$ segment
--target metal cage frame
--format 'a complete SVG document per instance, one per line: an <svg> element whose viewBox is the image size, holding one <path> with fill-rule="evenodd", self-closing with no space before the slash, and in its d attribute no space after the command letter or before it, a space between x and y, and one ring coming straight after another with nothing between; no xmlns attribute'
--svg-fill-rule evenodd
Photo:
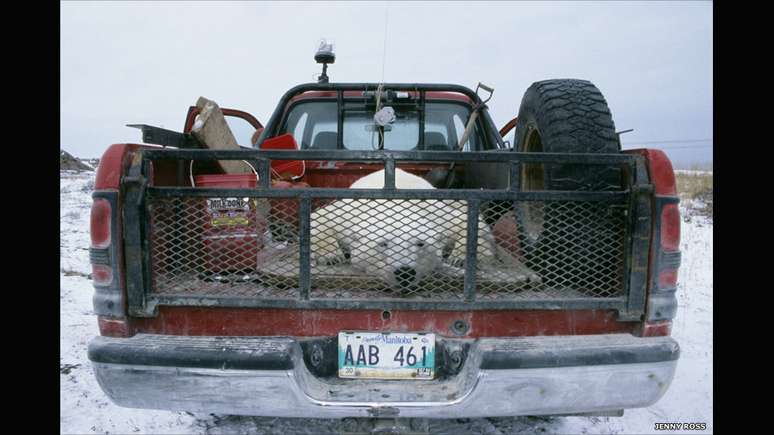
<svg viewBox="0 0 774 435"><path fill-rule="evenodd" d="M640 320L644 314L648 272L650 241L653 220L651 206L652 190L642 157L629 154L591 154L527 153L499 150L484 152L303 150L299 151L249 150L189 150L167 149L142 149L124 179L124 216L123 223L128 311L131 316L150 317L157 315L159 306L253 307L303 309L361 309L460 310L593 309L616 310L622 321ZM320 198L465 200L468 206L467 239L463 301L449 301L382 299L320 299L311 297L310 234L311 200ZM292 199L299 199L299 298L265 299L253 297L158 295L151 292L151 267L147 205L148 198L199 197L222 197L226 196ZM619 205L627 210L624 244L624 287L621 296L558 299L482 300L476 297L476 252L478 213L481 202L490 200L529 201L596 201ZM270 164L272 160L340 161L382 163L385 170L385 189L308 188L270 189ZM395 188L395 170L397 162L486 162L509 166L508 188L482 190L470 189L403 190ZM150 186L151 162L159 160L245 160L254 164L258 171L260 181L255 189L172 187ZM619 165L622 169L624 189L620 191L520 191L520 166L526 163L600 165Z"/></svg>

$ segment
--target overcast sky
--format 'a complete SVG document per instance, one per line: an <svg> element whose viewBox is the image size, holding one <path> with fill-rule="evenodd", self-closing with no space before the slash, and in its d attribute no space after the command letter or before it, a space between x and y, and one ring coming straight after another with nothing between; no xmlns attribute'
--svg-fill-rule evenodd
<svg viewBox="0 0 774 435"><path fill-rule="evenodd" d="M110 143L141 141L140 131L124 126L128 123L144 123L181 131L186 111L200 95L215 100L222 107L243 109L265 123L283 93L297 84L314 81L320 70L313 58L320 37L335 41L336 61L328 70L332 82L380 82L384 58L384 82L456 83L475 88L478 81L496 88L488 107L498 127L516 115L524 91L535 81L551 78L580 78L592 81L604 94L612 111L616 130L635 129L621 137L625 148L648 147L664 149L678 167L711 162L713 100L712 2L411 2L233 2L61 2L61 148L80 157L99 157ZM383 50L387 17L386 56Z"/></svg>

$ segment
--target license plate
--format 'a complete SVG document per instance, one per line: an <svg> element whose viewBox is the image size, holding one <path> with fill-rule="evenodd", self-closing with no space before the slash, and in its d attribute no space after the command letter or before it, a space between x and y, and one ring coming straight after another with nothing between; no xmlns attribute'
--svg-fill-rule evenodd
<svg viewBox="0 0 774 435"><path fill-rule="evenodd" d="M432 379L434 375L435 349L435 335L431 333L401 333L361 332L340 332L338 336L338 373L341 378L398 379Z"/></svg>

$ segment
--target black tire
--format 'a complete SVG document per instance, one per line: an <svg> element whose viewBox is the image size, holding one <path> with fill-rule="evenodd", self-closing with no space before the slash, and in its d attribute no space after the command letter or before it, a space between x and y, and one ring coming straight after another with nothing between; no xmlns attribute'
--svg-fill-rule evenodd
<svg viewBox="0 0 774 435"><path fill-rule="evenodd" d="M519 111L514 140L515 150L523 152L592 153L619 153L620 144L608 105L600 91L589 81L573 79L554 79L533 83L524 94ZM544 188L548 190L615 190L620 188L620 171L617 167L580 165L548 165L543 175ZM528 174L523 173L522 182Z"/></svg>
<svg viewBox="0 0 774 435"><path fill-rule="evenodd" d="M590 81L571 79L555 79L533 83L524 94L519 111L514 140L514 150L522 152L587 153L620 153L620 145L609 108L600 91ZM604 244L594 238L601 233L587 226L579 231L577 216L564 202L546 201L542 202L519 202L515 207L520 228L520 240L527 256L527 263L538 272L556 277L561 282L586 287L583 276L592 275L595 265L589 258L602 258ZM621 170L619 166L602 165L541 164L523 164L521 175L521 190L609 191L621 189ZM609 221L596 208L592 213L598 215L597 224L602 225Z"/></svg>
<svg viewBox="0 0 774 435"><path fill-rule="evenodd" d="M514 150L521 152L583 153L620 153L620 144L608 105L599 90L590 81L574 79L553 79L533 83L524 94L519 111L514 140ZM521 174L521 191L539 190L598 191L619 190L621 185L620 167L604 165L540 164L523 164ZM545 224L543 215L548 212L540 207L517 207L517 212L526 232L527 245L536 242Z"/></svg>

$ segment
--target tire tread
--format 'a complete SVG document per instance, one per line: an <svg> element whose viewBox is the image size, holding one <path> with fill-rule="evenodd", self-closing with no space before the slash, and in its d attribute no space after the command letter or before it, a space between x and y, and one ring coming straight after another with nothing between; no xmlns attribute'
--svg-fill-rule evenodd
<svg viewBox="0 0 774 435"><path fill-rule="evenodd" d="M524 96L519 113L519 119L534 119L540 131L544 152L577 153L616 153L621 150L610 110L605 99L597 87L588 81L575 79L552 79L533 83L527 90ZM591 165L573 165L546 165L547 188L554 190L614 190L619 188L620 168ZM519 143L526 134L527 123L518 123L516 127L516 148L522 151L523 145Z"/></svg>

